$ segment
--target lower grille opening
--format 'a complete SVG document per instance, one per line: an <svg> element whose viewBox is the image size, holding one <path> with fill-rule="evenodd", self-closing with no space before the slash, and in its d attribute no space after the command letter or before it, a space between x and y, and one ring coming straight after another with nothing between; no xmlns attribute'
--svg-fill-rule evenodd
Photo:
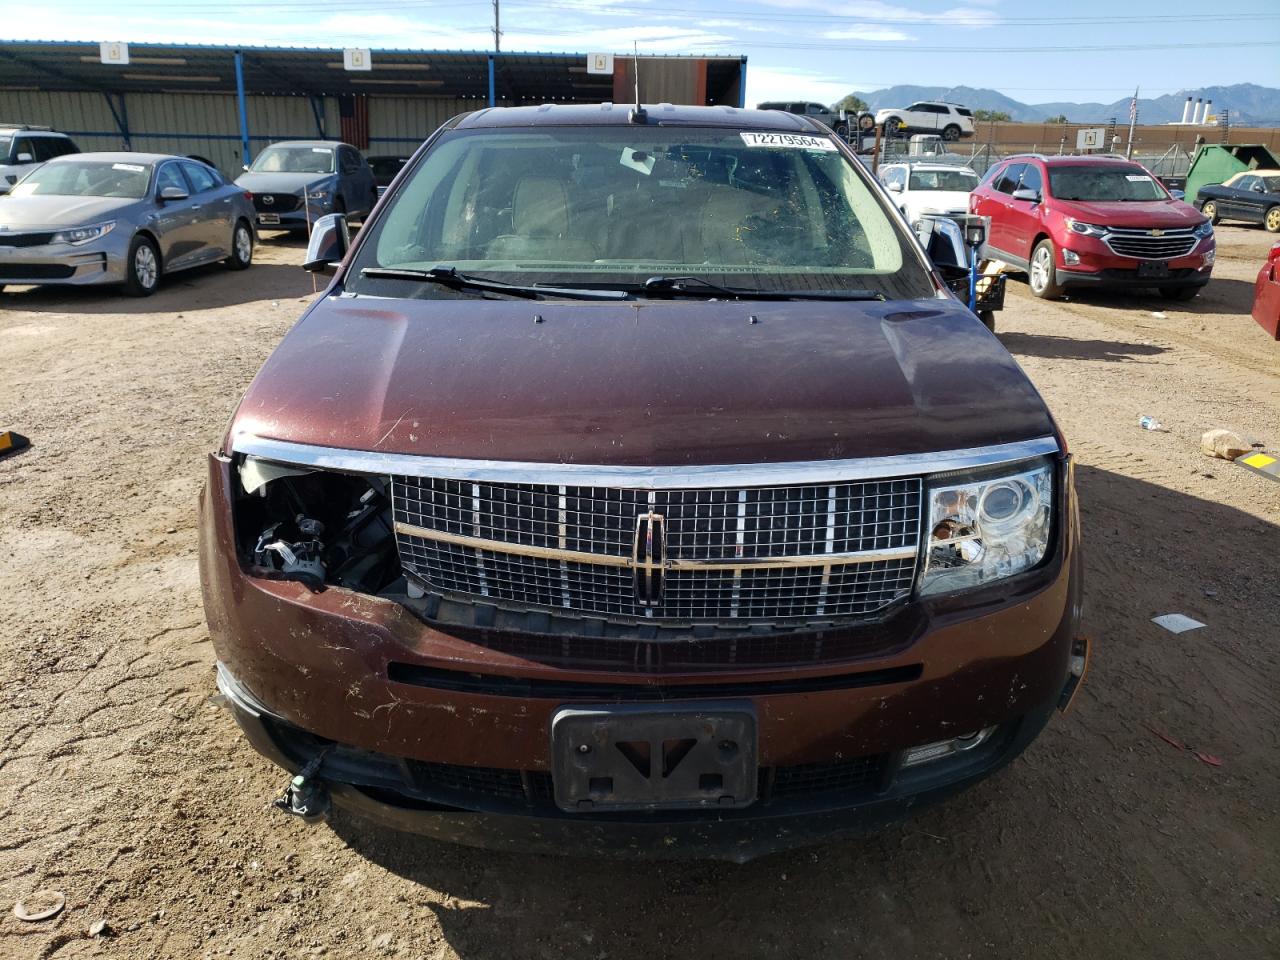
<svg viewBox="0 0 1280 960"><path fill-rule="evenodd" d="M578 681L544 678L530 678L454 671L401 662L390 662L387 676L394 682L433 689L501 697L596 700L643 701L761 696L843 690L910 682L922 676L922 664L916 664L826 676L760 681L734 681L711 683L657 684L614 683L605 681Z"/></svg>

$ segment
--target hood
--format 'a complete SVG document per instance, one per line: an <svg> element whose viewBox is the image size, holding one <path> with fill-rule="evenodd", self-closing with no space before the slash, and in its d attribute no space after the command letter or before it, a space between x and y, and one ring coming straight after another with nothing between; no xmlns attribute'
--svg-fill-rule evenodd
<svg viewBox="0 0 1280 960"><path fill-rule="evenodd" d="M949 300L884 303L714 303L703 301L617 304L475 300L389 300L340 296L323 298L289 333L255 378L233 421L232 432L345 449L476 459L639 466L784 462L930 452L1044 437L1055 431L1043 401L1008 352L963 306Z"/></svg>
<svg viewBox="0 0 1280 960"><path fill-rule="evenodd" d="M970 195L968 191L922 191L908 195L907 202L910 208L917 212L923 212L927 210L950 211L968 211Z"/></svg>
<svg viewBox="0 0 1280 960"><path fill-rule="evenodd" d="M267 173L245 172L235 180L235 184L254 193L300 193L305 189L316 189L322 184L332 182L336 175L332 174L300 173Z"/></svg>
<svg viewBox="0 0 1280 960"><path fill-rule="evenodd" d="M1134 202L1112 201L1107 202L1069 201L1055 201L1060 213L1091 224L1119 227L1144 228L1193 227L1205 221L1206 217L1189 204L1179 200L1168 199L1164 200Z"/></svg>
<svg viewBox="0 0 1280 960"><path fill-rule="evenodd" d="M44 195L22 196L5 195L0 201L0 243L6 230L15 232L32 228L84 226L110 219L124 208L146 201L132 198L108 198Z"/></svg>

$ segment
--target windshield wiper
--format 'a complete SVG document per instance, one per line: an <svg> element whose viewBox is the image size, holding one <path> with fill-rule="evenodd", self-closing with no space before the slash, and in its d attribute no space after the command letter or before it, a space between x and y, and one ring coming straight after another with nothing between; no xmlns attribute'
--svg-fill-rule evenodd
<svg viewBox="0 0 1280 960"><path fill-rule="evenodd" d="M590 300L626 300L630 295L624 290L595 289L533 285L518 285L460 273L455 267L435 267L428 270L403 268L365 267L361 271L361 276L373 279L385 279L435 283L457 290L474 290L492 292L533 299L545 297Z"/></svg>
<svg viewBox="0 0 1280 960"><path fill-rule="evenodd" d="M773 290L724 286L693 276L676 277L656 276L648 279L635 292L650 296L683 296L709 298L719 297L756 300L822 300L845 301L882 301L886 298L883 294L866 289L830 290L807 289Z"/></svg>

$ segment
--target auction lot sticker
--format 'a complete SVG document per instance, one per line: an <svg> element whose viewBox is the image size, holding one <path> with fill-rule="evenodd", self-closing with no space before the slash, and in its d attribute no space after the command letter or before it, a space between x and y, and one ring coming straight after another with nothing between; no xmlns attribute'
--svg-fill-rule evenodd
<svg viewBox="0 0 1280 960"><path fill-rule="evenodd" d="M833 141L824 137L779 133L741 132L740 135L745 144L750 147L764 147L821 150L834 153L838 149Z"/></svg>

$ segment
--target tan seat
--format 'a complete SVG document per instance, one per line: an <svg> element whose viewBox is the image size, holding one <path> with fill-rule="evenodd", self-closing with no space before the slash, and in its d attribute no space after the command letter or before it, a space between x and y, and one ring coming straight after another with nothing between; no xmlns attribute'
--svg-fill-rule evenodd
<svg viewBox="0 0 1280 960"><path fill-rule="evenodd" d="M517 183L512 200L512 233L496 237L488 244L487 256L492 259L521 259L583 261L593 261L596 255L594 245L583 239L570 236L570 210L568 190L564 182L554 177L524 177Z"/></svg>

